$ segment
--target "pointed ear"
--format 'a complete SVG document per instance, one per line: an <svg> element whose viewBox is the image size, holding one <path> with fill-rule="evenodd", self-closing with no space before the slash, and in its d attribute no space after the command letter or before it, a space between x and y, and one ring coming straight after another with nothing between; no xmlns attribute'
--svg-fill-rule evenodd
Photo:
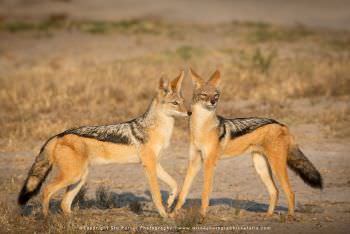
<svg viewBox="0 0 350 234"><path fill-rule="evenodd" d="M174 79L171 82L171 88L173 92L175 92L180 93L182 82L182 81L184 77L184 71L181 71L179 75Z"/></svg>
<svg viewBox="0 0 350 234"><path fill-rule="evenodd" d="M169 90L169 83L167 79L162 76L159 81L158 91L164 94L165 92L166 94Z"/></svg>
<svg viewBox="0 0 350 234"><path fill-rule="evenodd" d="M208 81L208 83L209 83L215 86L216 87L218 87L220 85L221 79L221 75L219 71L220 70L216 70L212 75Z"/></svg>
<svg viewBox="0 0 350 234"><path fill-rule="evenodd" d="M204 82L204 80L191 68L193 67L189 67L190 75L191 75L192 83L197 87L201 86Z"/></svg>

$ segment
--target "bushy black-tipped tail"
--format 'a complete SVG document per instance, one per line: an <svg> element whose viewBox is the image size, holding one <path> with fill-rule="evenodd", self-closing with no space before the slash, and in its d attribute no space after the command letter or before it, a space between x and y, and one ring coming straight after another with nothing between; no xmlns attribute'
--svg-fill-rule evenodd
<svg viewBox="0 0 350 234"><path fill-rule="evenodd" d="M287 161L288 166L297 174L299 175L304 182L314 188L324 189L323 188L323 183L321 175L319 172L298 147L297 145L293 146L290 148L288 156Z"/></svg>
<svg viewBox="0 0 350 234"><path fill-rule="evenodd" d="M28 176L20 192L18 199L18 204L23 206L24 205L28 202L30 198L36 195L40 190L42 184L51 170L52 166L51 163L47 157L44 148L45 144L40 153L37 157L28 174Z"/></svg>

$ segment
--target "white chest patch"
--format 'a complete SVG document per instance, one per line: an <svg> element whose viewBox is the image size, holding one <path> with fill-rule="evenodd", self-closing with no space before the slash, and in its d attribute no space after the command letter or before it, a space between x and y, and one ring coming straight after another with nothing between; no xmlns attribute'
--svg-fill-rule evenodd
<svg viewBox="0 0 350 234"><path fill-rule="evenodd" d="M167 148L169 146L173 130L173 125L169 126L166 130L165 128L164 137L164 148Z"/></svg>
<svg viewBox="0 0 350 234"><path fill-rule="evenodd" d="M163 149L168 147L169 146L173 130L174 124L174 119L172 118L166 118L164 119L163 119L158 127L160 129L156 130L159 132L160 139L157 140L157 144L155 146L155 151L158 156L160 152Z"/></svg>
<svg viewBox="0 0 350 234"><path fill-rule="evenodd" d="M193 111L191 118L191 130L193 135L195 139L195 141L200 140L201 136L204 136L206 131L208 131L215 127L215 123L211 123L211 121L208 121L215 113L212 112L207 110L200 106L196 105L192 107Z"/></svg>

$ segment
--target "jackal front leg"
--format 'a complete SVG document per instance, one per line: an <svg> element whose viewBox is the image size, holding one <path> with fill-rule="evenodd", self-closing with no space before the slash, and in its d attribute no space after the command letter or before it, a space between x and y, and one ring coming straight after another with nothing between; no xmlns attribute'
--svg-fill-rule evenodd
<svg viewBox="0 0 350 234"><path fill-rule="evenodd" d="M218 153L216 149L214 150L209 152L208 156L204 156L204 181L202 195L201 216L205 217L209 203L209 197L212 190L214 171L218 157Z"/></svg>
<svg viewBox="0 0 350 234"><path fill-rule="evenodd" d="M160 215L165 218L167 217L167 214L162 203L161 193L160 192L160 188L157 179L157 161L156 156L152 150L143 150L141 154L141 159L150 188L153 201Z"/></svg>
<svg viewBox="0 0 350 234"><path fill-rule="evenodd" d="M171 189L171 191L167 201L167 208L170 208L172 205L174 201L176 196L177 196L178 188L176 181L166 172L160 164L158 161L157 166L157 174L159 179L160 179L168 185Z"/></svg>
<svg viewBox="0 0 350 234"><path fill-rule="evenodd" d="M200 169L201 165L201 159L200 152L193 146L191 146L190 152L190 156L186 176L179 196L178 201L174 210L175 214L183 205L184 204L190 188L194 178L198 173Z"/></svg>

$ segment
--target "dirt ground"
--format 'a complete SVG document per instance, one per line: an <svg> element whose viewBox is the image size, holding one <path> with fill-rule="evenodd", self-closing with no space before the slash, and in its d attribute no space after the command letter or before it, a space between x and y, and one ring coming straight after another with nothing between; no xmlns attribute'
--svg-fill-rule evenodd
<svg viewBox="0 0 350 234"><path fill-rule="evenodd" d="M159 232L172 232L217 233L219 229L223 232L252 233L348 233L350 228L350 159L348 154L350 135L350 48L349 16L346 10L347 1L322 2L316 7L299 1L282 6L276 1L267 1L261 9L259 1L239 2L221 1L219 5L209 1L191 1L190 7L182 1L173 2L151 1L142 6L135 1L120 1L118 7L113 0L97 5L91 1L32 1L0 1L0 187L0 233L85 233L114 232L153 233L157 227ZM287 217L286 199L281 188L278 207L273 217L264 217L268 204L268 194L253 168L251 156L245 155L220 161L217 166L208 216L204 221L200 220L198 213L202 183L202 173L196 178L184 209L175 220L162 220L153 205L141 165L104 165L91 168L87 185L78 196L72 217L63 217L59 207L61 192L52 200L50 218L42 218L39 195L22 210L17 207L16 198L29 169L43 142L49 137L71 127L112 123L128 120L143 113L152 98L159 76L174 77L181 68L187 70L189 64L205 77L218 68L222 72L224 84L218 112L227 117L265 116L277 119L289 126L301 148L322 174L325 188L321 191L307 186L290 170L290 178L296 197L296 216L293 220ZM162 153L161 164L177 180L180 189L186 172L188 153L188 119L178 119L170 147ZM189 106L191 98L191 81L186 77L183 92ZM162 194L165 202L169 188L161 183ZM216 12L215 16L207 16L208 9ZM267 10L280 13L266 15ZM199 9L194 15L190 8ZM296 17L294 11L300 14Z"/></svg>
<svg viewBox="0 0 350 234"><path fill-rule="evenodd" d="M262 232L271 233L348 233L349 228L350 208L349 196L350 192L348 148L345 142L320 141L302 144L305 152L322 173L325 183L325 187L323 191L314 190L307 186L295 175L291 173L291 180L296 196L297 210L295 220L288 220L285 214L287 210L286 201L282 191L276 213L273 217L266 218L263 213L267 210L268 202L268 196L263 185L255 172L250 155L246 155L231 159L220 161L216 170L214 188L211 198L208 218L199 225L195 207L199 207L202 181L201 173L194 183L184 211L176 221L168 220L162 220L158 215L150 197L148 186L145 180L142 165L131 165L125 166L117 165L97 166L90 170L87 191L84 200L79 202L75 207L73 216L61 222L74 231L87 230L94 227L112 231L114 227L138 227L142 225L147 226L188 228L193 227L211 228L219 226L228 228L261 227L270 228ZM32 162L33 154L25 152L1 153L1 170L7 174L2 177L7 182L6 187L12 187L11 192L1 195L8 197L7 201L11 204L15 203L19 185L24 179L25 173ZM171 148L165 152L161 161L164 167L179 183L183 181L186 169L187 159L187 145L183 142L174 142ZM42 223L39 201L37 199L23 210L24 217L18 218L19 223L15 230L27 230L25 223ZM60 216L58 206L59 196L51 203L51 210L53 218ZM161 183L162 193L165 201L168 194L168 187ZM242 233L259 232L257 231L237 230ZM53 222L51 229L58 231L54 227L58 224ZM103 198L96 190L105 193ZM31 227L29 230L36 230Z"/></svg>

